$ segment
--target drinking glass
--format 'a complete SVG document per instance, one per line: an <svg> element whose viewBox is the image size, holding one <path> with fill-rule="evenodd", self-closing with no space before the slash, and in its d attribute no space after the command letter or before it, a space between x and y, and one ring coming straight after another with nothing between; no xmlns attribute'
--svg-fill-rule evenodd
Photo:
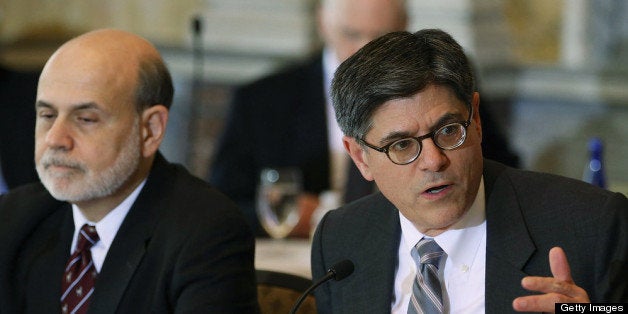
<svg viewBox="0 0 628 314"><path fill-rule="evenodd" d="M293 229L299 221L299 215L298 199L302 192L302 177L300 169L292 167L284 168L266 168L261 171L260 176L260 180L257 192L257 200L256 208L259 220L261 225L272 238L280 239L286 237Z"/></svg>

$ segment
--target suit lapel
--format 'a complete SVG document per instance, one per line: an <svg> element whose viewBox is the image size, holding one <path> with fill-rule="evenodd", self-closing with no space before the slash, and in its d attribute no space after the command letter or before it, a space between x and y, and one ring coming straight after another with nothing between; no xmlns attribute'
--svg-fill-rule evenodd
<svg viewBox="0 0 628 314"><path fill-rule="evenodd" d="M146 245L150 237L149 224L143 223L131 228L125 219L124 229L121 227L108 253L104 264L98 279L92 302L90 309L90 314L101 313L115 313L118 306L130 281L145 253ZM127 216L128 221L134 220L133 217ZM140 208L134 206L133 210L136 211Z"/></svg>
<svg viewBox="0 0 628 314"><path fill-rule="evenodd" d="M485 161L485 170L484 175L486 199L487 237L485 297L487 313L500 313L512 311L512 301L517 297L528 294L521 286L521 279L526 275L522 270L529 259L537 249L529 235L518 201L517 196L511 184L503 166Z"/></svg>
<svg viewBox="0 0 628 314"><path fill-rule="evenodd" d="M90 308L90 313L112 313L116 312L117 307L123 296L129 282L136 270L145 252L145 244L149 237L149 234L145 228L139 228L131 230L121 227L108 253L97 282L96 287Z"/></svg>
<svg viewBox="0 0 628 314"><path fill-rule="evenodd" d="M347 313L381 313L390 312L394 283L394 276L397 263L397 252L399 243L400 229L398 212L395 207L379 193L372 209L364 213L365 220L363 225L358 225L356 230L369 230L362 242L354 244L364 249L356 250L360 256L353 258L356 276L346 278L350 281L342 288L342 298L352 300L346 303L352 305Z"/></svg>
<svg viewBox="0 0 628 314"><path fill-rule="evenodd" d="M167 173L166 161L158 154L146 184L124 220L108 252L98 279L90 307L90 314L105 313L115 313L120 302L130 281L141 262L160 215L161 208L169 206L159 201L170 188L166 185L175 178Z"/></svg>
<svg viewBox="0 0 628 314"><path fill-rule="evenodd" d="M323 84L322 58L318 57L308 64L303 73L303 81L300 85L300 90L296 91L295 99L299 99L292 105L292 118L294 124L295 148L300 151L294 153L300 156L296 160L303 163L302 169L305 177L304 183L306 190L318 192L329 189L330 181L330 169L326 104L326 99Z"/></svg>

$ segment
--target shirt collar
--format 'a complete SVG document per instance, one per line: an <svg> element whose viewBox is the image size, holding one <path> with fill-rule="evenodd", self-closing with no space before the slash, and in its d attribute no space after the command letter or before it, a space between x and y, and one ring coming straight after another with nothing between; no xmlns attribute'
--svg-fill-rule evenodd
<svg viewBox="0 0 628 314"><path fill-rule="evenodd" d="M475 200L465 215L448 230L433 238L447 255L455 266L464 264L471 265L478 247L485 233L485 205L484 182L482 177ZM402 234L408 252L425 236L416 229L412 223L403 215L399 212Z"/></svg>
<svg viewBox="0 0 628 314"><path fill-rule="evenodd" d="M110 246L122 223L146 182L145 178L129 196L97 223L87 220L78 207L74 204L72 204L72 209L75 227L72 248L73 252L77 242L78 233L84 224L94 225L101 241L98 245L103 245L107 250Z"/></svg>

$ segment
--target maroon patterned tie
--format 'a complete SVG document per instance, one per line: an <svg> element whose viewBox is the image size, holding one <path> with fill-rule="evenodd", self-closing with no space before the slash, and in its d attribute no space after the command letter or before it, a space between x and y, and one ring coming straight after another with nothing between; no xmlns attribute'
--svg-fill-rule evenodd
<svg viewBox="0 0 628 314"><path fill-rule="evenodd" d="M94 226L84 224L79 232L77 249L70 258L67 264L62 282L61 310L63 314L70 313L86 313L89 306L90 298L93 292L95 283L97 276L97 272L92 259L90 248L99 241L99 237Z"/></svg>

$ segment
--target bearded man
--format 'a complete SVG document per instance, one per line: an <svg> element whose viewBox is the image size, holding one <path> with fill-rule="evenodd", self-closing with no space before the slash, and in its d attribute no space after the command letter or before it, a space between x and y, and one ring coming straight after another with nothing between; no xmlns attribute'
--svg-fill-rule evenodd
<svg viewBox="0 0 628 314"><path fill-rule="evenodd" d="M143 38L118 30L107 29L93 31L73 39L61 46L46 63L39 80L36 102L35 163L41 182L18 188L0 198L0 312L5 313L162 313L240 313L257 311L253 258L254 254L254 238L239 210L228 198L190 174L183 167L168 163L158 151L164 136L174 91L170 75L157 49Z"/></svg>

